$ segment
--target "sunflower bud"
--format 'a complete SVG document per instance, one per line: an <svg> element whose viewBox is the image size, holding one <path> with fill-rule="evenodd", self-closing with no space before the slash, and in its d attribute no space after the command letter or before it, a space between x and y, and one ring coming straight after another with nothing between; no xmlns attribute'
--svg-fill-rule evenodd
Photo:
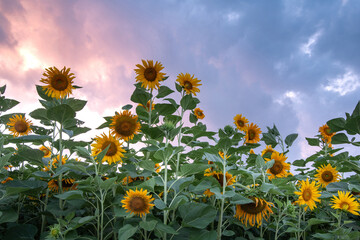
<svg viewBox="0 0 360 240"><path fill-rule="evenodd" d="M165 121L160 127L160 129L166 133L170 133L174 128L175 130L175 124L171 121Z"/></svg>
<svg viewBox="0 0 360 240"><path fill-rule="evenodd" d="M56 225L50 226L50 233L51 237L55 238L56 239L59 237L60 233L60 225L58 224L54 224Z"/></svg>

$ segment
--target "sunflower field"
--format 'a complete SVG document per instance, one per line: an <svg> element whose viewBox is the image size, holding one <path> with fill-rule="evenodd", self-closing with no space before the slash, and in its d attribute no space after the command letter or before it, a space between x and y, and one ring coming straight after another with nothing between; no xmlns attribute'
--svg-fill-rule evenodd
<svg viewBox="0 0 360 240"><path fill-rule="evenodd" d="M248 239L360 239L360 155L351 156L348 149L360 149L360 100L352 112L328 121L312 136L306 138L309 145L317 147L317 152L305 159L288 159L287 155L299 135L295 133L283 137L275 126L262 129L240 113L234 116L233 125L228 125L215 132L209 131L202 121L206 114L200 107L200 101L196 96L201 87L201 80L188 73L180 73L172 84L163 71L164 67L160 62L142 59L142 64L136 65L134 87L130 104L122 106L111 116L105 116L103 123L97 128L104 132L85 141L76 140L78 136L91 130L85 123L77 118L77 113L83 110L86 101L72 97L72 91L81 91L70 68L47 68L35 89L42 107L27 113L5 113L20 102L5 97L6 86L0 87L0 122L1 126L0 145L0 239L8 240L19 239L120 239L152 239L173 240L192 239L196 240L229 239L241 240Z"/></svg>

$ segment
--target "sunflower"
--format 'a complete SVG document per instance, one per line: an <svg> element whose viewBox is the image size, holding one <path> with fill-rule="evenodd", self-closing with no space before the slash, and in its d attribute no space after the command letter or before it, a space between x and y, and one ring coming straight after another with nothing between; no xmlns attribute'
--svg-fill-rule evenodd
<svg viewBox="0 0 360 240"><path fill-rule="evenodd" d="M198 87L199 86L203 84L198 83L202 80L198 80L196 77L195 79L193 74L192 76L188 73L185 74L185 75L182 73L181 72L178 76L176 81L179 82L180 86L182 86L186 93L187 94L194 94L196 97L196 92L200 92L200 91Z"/></svg>
<svg viewBox="0 0 360 240"><path fill-rule="evenodd" d="M275 162L272 167L268 169L267 168L267 173L271 175L267 177L271 180L277 177L280 178L288 176L287 170L288 172L290 169L290 164L289 164L284 161L288 158L283 154L281 154L275 151L275 152L272 153L271 158L272 159L265 158L266 163L267 162L272 160L273 158Z"/></svg>
<svg viewBox="0 0 360 240"><path fill-rule="evenodd" d="M300 186L301 184L300 191L301 192L293 192L297 195L299 195L299 199L296 202L297 204L302 205L307 205L305 208L306 211L308 207L312 210L317 207L315 202L320 202L319 196L320 197L321 195L319 189L318 191L318 186L316 186L316 182L314 180L311 184L309 181L309 179L305 180L307 181L300 181Z"/></svg>
<svg viewBox="0 0 360 240"><path fill-rule="evenodd" d="M124 177L122 181L122 184L125 185L126 185L134 181L134 179L130 176L126 177Z"/></svg>
<svg viewBox="0 0 360 240"><path fill-rule="evenodd" d="M331 142L331 138L336 134L336 132L332 132L330 128L327 124L324 125L319 128L319 131L322 136L324 140L324 141L329 143Z"/></svg>
<svg viewBox="0 0 360 240"><path fill-rule="evenodd" d="M10 121L6 124L10 127L9 130L13 135L15 137L28 135L32 130L31 129L32 122L21 115L17 115L17 114L8 120Z"/></svg>
<svg viewBox="0 0 360 240"><path fill-rule="evenodd" d="M240 131L244 131L246 130L246 126L249 121L244 117L240 114L237 114L234 118L234 123L236 126Z"/></svg>
<svg viewBox="0 0 360 240"><path fill-rule="evenodd" d="M248 223L252 228L257 222L257 227L261 226L262 225L262 221L264 218L267 222L268 217L274 212L270 209L273 205L274 204L263 199L255 197L252 197L254 198L250 198L254 201L253 203L243 204L237 204L236 207L236 212L235 217L239 219L246 227Z"/></svg>
<svg viewBox="0 0 360 240"><path fill-rule="evenodd" d="M13 180L13 178L9 177L8 176L5 180L1 181L1 184L4 184L8 182Z"/></svg>
<svg viewBox="0 0 360 240"><path fill-rule="evenodd" d="M152 195L147 195L147 190L142 190L144 189L137 190L137 189L134 191L130 189L130 190L126 192L126 196L123 198L125 199L120 202L123 203L123 208L128 210L125 212L130 212L136 215L139 215L140 217L145 216L146 213L149 213L149 209L153 207L155 205L150 203L155 200L152 197Z"/></svg>
<svg viewBox="0 0 360 240"><path fill-rule="evenodd" d="M338 191L338 197L334 196L333 195L333 199L330 200L333 202L332 206L330 206L334 209L338 209L346 211L351 213L354 215L359 215L360 209L360 205L356 200L352 194L349 193L351 192L346 192Z"/></svg>
<svg viewBox="0 0 360 240"><path fill-rule="evenodd" d="M94 140L96 141L91 146L93 147L92 152L94 156L96 155L105 149L110 145L110 146L105 155L101 162L103 162L107 161L109 165L110 164L120 162L121 164L122 160L120 159L124 157L123 152L125 152L125 150L121 147L121 143L116 139L109 133L109 137L104 133L100 135L102 136L96 136Z"/></svg>
<svg viewBox="0 0 360 240"><path fill-rule="evenodd" d="M142 60L143 65L137 64L138 69L134 69L135 73L137 74L136 78L136 82L142 82L141 86L147 89L155 89L159 88L159 82L163 80L165 73L159 72L164 68L160 62L156 61L154 65L153 60Z"/></svg>
<svg viewBox="0 0 360 240"><path fill-rule="evenodd" d="M273 152L277 152L277 151L273 149L271 145L267 145L265 149L261 152L261 156L263 156L267 153L271 153L272 155Z"/></svg>
<svg viewBox="0 0 360 240"><path fill-rule="evenodd" d="M340 176L337 170L336 171L336 166L334 169L329 163L327 166L323 165L318 169L317 170L317 174L315 175L316 179L322 186L322 187L326 187L329 183L334 182L338 182L340 177Z"/></svg>
<svg viewBox="0 0 360 240"><path fill-rule="evenodd" d="M205 116L203 112L204 111L199 108L195 108L194 110L194 114L197 118L198 119L203 119Z"/></svg>
<svg viewBox="0 0 360 240"><path fill-rule="evenodd" d="M249 154L255 154L254 150L252 149L251 148Z"/></svg>
<svg viewBox="0 0 360 240"><path fill-rule="evenodd" d="M251 123L250 126L248 123L246 126L245 130L246 134L245 139L246 143L256 143L260 141L260 134L262 133L259 127L255 124Z"/></svg>
<svg viewBox="0 0 360 240"><path fill-rule="evenodd" d="M223 181L224 179L223 172L218 172L214 171L212 176L220 183L221 187L223 187ZM236 182L236 178L231 175L233 174L229 174L227 171L225 176L226 180L226 186L228 186L232 185Z"/></svg>
<svg viewBox="0 0 360 240"><path fill-rule="evenodd" d="M62 179L62 189L63 191L76 190L78 184L74 184L75 181L76 180L68 178L70 179ZM59 187L58 179L53 179L48 182L48 187L50 191L58 193Z"/></svg>
<svg viewBox="0 0 360 240"><path fill-rule="evenodd" d="M144 107L146 111L149 111L150 109L150 100L149 100L146 105L146 108L144 105L140 104L137 105L140 106ZM155 109L155 105L153 102L152 105L151 110L154 110Z"/></svg>
<svg viewBox="0 0 360 240"><path fill-rule="evenodd" d="M224 158L224 153L221 151L218 152L218 153L223 160ZM225 156L227 160L231 155L226 155L227 156Z"/></svg>
<svg viewBox="0 0 360 240"><path fill-rule="evenodd" d="M42 87L42 88L48 96L54 98L58 99L63 98L70 95L75 87L73 87L73 80L75 77L73 73L68 73L70 72L70 68L65 67L61 70L59 70L55 67L51 67L47 69L45 69L46 72L42 74L47 78L42 78L40 81L45 84L49 84L47 85Z"/></svg>
<svg viewBox="0 0 360 240"><path fill-rule="evenodd" d="M43 155L44 158L48 158L52 155L51 154L50 148L45 146L42 146L38 149L44 153L44 157Z"/></svg>
<svg viewBox="0 0 360 240"><path fill-rule="evenodd" d="M161 171L161 167L159 163L156 163L155 165L155 169L156 173L159 173Z"/></svg>
<svg viewBox="0 0 360 240"><path fill-rule="evenodd" d="M130 111L126 110L125 110L121 113L116 113L116 114L111 120L110 129L112 134L116 137L126 141L133 139L134 135L138 133L140 130L141 125L140 124L137 120L138 120L138 116L134 115L132 115Z"/></svg>
<svg viewBox="0 0 360 240"><path fill-rule="evenodd" d="M214 193L209 190L211 189L207 189L206 192L205 190L203 194L208 197L210 197L216 194L214 194Z"/></svg>
<svg viewBox="0 0 360 240"><path fill-rule="evenodd" d="M58 166L60 158L60 155L57 155L54 159L53 157L52 163L52 167L55 168ZM61 166L62 164L63 166L66 162L68 160L66 156L62 156Z"/></svg>

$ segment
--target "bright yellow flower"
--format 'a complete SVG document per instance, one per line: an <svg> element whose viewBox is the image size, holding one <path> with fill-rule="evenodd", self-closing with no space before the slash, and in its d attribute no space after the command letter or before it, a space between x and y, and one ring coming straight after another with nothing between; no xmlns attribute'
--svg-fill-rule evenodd
<svg viewBox="0 0 360 240"><path fill-rule="evenodd" d="M164 68L160 62L156 61L154 65L153 60L142 60L143 65L139 64L135 65L139 68L134 70L137 75L136 78L136 82L141 82L142 87L146 88L147 89L158 89L160 85L159 81L162 81L165 75L165 73L159 72Z"/></svg>
<svg viewBox="0 0 360 240"><path fill-rule="evenodd" d="M310 183L308 178L306 181L300 181L300 186L301 184L300 191L301 192L293 192L297 195L299 195L299 199L296 202L297 204L302 205L307 205L305 208L306 211L308 207L312 210L317 207L315 202L320 202L319 196L320 197L321 195L319 189L318 191L318 186L316 186L316 182L314 181Z"/></svg>
<svg viewBox="0 0 360 240"><path fill-rule="evenodd" d="M124 156L123 153L126 152L121 146L121 143L116 139L109 133L109 136L104 133L100 135L102 136L96 136L94 140L96 142L91 145L93 147L92 152L94 156L98 154L102 151L105 150L110 144L110 146L105 155L101 162L103 162L107 161L108 163L109 164L121 162L120 163L123 161L121 160Z"/></svg>
<svg viewBox="0 0 360 240"><path fill-rule="evenodd" d="M327 166L323 165L318 169L317 168L317 173L315 176L317 181L323 186L321 187L326 187L329 183L334 182L338 182L340 177L340 175L336 169L336 166L334 169L329 163Z"/></svg>
<svg viewBox="0 0 360 240"><path fill-rule="evenodd" d="M198 87L199 86L203 84L200 84L200 82L202 80L198 80L196 77L195 79L193 74L192 76L188 73L185 74L181 73L178 76L176 81L179 82L180 86L182 86L186 93L187 94L194 94L196 97L196 93L200 91Z"/></svg>
<svg viewBox="0 0 360 240"><path fill-rule="evenodd" d="M126 110L125 110L121 113L116 113L116 114L111 120L110 129L112 134L121 139L125 141L129 141L129 140L133 139L134 135L138 133L140 130L141 125L138 121L138 116L134 115L132 115L130 111Z"/></svg>
<svg viewBox="0 0 360 240"><path fill-rule="evenodd" d="M338 191L338 197L334 196L333 197L331 200L333 202L331 207L334 209L338 209L346 211L351 213L354 215L359 215L360 209L360 205L350 192L346 192Z"/></svg>
<svg viewBox="0 0 360 240"><path fill-rule="evenodd" d="M277 152L277 151L273 149L271 145L267 145L265 149L261 152L261 153L263 157L266 153L270 153Z"/></svg>
<svg viewBox="0 0 360 240"><path fill-rule="evenodd" d="M234 118L234 123L239 130L241 131L245 131L246 130L246 126L249 121L243 116L241 114L237 114Z"/></svg>
<svg viewBox="0 0 360 240"><path fill-rule="evenodd" d="M203 112L204 111L199 108L195 108L194 110L194 114L197 118L198 119L203 119L205 116Z"/></svg>
<svg viewBox="0 0 360 240"><path fill-rule="evenodd" d="M150 212L148 211L155 205L150 202L154 201L154 198L152 198L152 195L147 195L147 190L142 190L144 189L137 190L137 189L134 191L130 189L130 190L126 192L126 196L123 198L125 199L120 202L124 205L122 207L128 210L125 212L130 212L141 217L146 215L146 214Z"/></svg>
<svg viewBox="0 0 360 240"><path fill-rule="evenodd" d="M235 217L239 219L246 227L248 223L252 228L257 222L257 227L262 226L262 222L263 218L266 222L269 217L273 212L270 207L274 204L263 199L255 197L251 199L255 202L246 204L240 204L236 205L236 212Z"/></svg>
<svg viewBox="0 0 360 240"><path fill-rule="evenodd" d="M42 146L38 149L41 150L44 154L44 156L42 157L47 158L51 157L51 152L50 148L45 146Z"/></svg>
<svg viewBox="0 0 360 240"><path fill-rule="evenodd" d="M276 151L272 153L271 158L272 159L265 158L266 163L267 162L272 160L273 158L275 161L272 167L268 169L267 168L267 173L271 175L267 177L271 180L277 177L278 178L286 177L289 174L286 172L290 170L290 164L289 164L285 162L287 158L284 154L280 154Z"/></svg>
<svg viewBox="0 0 360 240"><path fill-rule="evenodd" d="M245 128L246 133L245 140L246 143L258 143L260 140L260 134L262 133L259 127L255 124L251 123L250 126L248 123L246 126L246 130Z"/></svg>
<svg viewBox="0 0 360 240"><path fill-rule="evenodd" d="M8 120L10 121L6 124L10 127L9 130L13 135L15 137L28 135L32 130L31 129L31 125L32 125L31 121L26 119L26 118L21 115L17 115L17 114Z"/></svg>
<svg viewBox="0 0 360 240"><path fill-rule="evenodd" d="M46 94L50 97L58 99L63 98L72 94L72 89L74 89L73 84L73 80L75 77L73 73L68 73L70 72L70 68L65 67L61 70L59 70L55 67L51 67L47 69L45 69L46 72L42 74L47 78L42 78L40 81L45 84L49 84L47 85L42 87Z"/></svg>
<svg viewBox="0 0 360 240"><path fill-rule="evenodd" d="M322 126L319 129L319 131L322 136L324 140L324 141L329 143L331 142L331 138L337 133L335 132L331 132L331 131L330 127L326 124Z"/></svg>
<svg viewBox="0 0 360 240"><path fill-rule="evenodd" d="M161 167L159 163L156 163L155 165L155 169L156 173L159 173L161 171Z"/></svg>

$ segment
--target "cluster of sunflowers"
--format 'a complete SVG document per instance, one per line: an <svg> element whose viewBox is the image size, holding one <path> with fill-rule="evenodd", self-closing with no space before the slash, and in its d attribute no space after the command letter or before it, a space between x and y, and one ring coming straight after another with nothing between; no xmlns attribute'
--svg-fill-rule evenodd
<svg viewBox="0 0 360 240"><path fill-rule="evenodd" d="M175 87L180 96L180 101L167 97L175 91L163 84L168 78L160 61L142 60L142 64L135 65L136 83L131 99L138 106L125 105L112 116L104 117L105 121L98 129L107 129L89 141L77 141L75 137L89 131L75 115L84 108L86 101L72 98L72 91L80 87L74 85L75 75L66 67L60 70L54 66L46 69L40 82L45 85L36 87L42 107L31 112L30 117L39 121L42 126L38 126L19 112L0 116L0 121L5 127L0 136L0 193L0 239L130 239L256 239L304 239L308 237L323 239L333 239L345 235L350 239L360 239L359 221L360 165L360 156L349 156L349 152L340 152L343 148L334 148L332 144L349 144L359 148L360 142L354 137L351 141L343 131L358 136L360 127L360 101L352 115L347 114L347 119L339 118L333 119L318 129L320 134L313 138L305 138L310 145L319 147L318 151L308 158L287 162L287 153L298 135L290 134L283 140L276 126L265 132L240 113L234 117L234 125L225 127L217 132L208 131L205 124L199 121L205 118L204 111L197 106L200 102L196 95L200 92L201 80L188 73L180 73L175 82ZM4 112L19 103L1 96L0 110ZM5 91L5 86L0 89L2 95ZM263 148L257 155L257 148ZM275 150L278 145L282 151Z"/></svg>

